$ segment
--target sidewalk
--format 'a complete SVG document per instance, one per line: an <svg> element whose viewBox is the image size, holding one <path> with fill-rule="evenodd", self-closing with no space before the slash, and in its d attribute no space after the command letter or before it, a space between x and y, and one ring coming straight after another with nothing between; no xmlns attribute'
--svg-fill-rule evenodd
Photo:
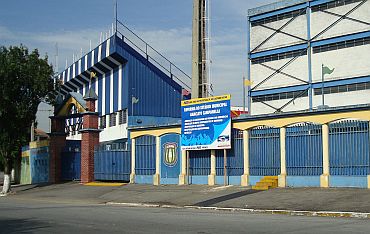
<svg viewBox="0 0 370 234"><path fill-rule="evenodd" d="M279 188L266 191L259 191L253 190L248 187L232 186L223 187L219 186L195 185L180 186L176 185L162 185L158 186L148 185L129 184L117 187L86 186L76 183L71 182L67 183L52 185L25 185L14 187L13 190L15 194L7 197L10 199L32 199L49 201L68 202L80 202L104 204L125 204L126 206L142 204L169 207L195 207L232 208L248 210L293 211L306 211L315 212L319 211L332 212L349 212L370 213L370 190L366 189L348 188Z"/></svg>

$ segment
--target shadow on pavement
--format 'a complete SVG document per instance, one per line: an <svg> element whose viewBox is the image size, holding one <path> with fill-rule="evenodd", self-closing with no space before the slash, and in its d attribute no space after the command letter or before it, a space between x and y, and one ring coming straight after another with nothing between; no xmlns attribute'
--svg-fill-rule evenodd
<svg viewBox="0 0 370 234"><path fill-rule="evenodd" d="M16 233L37 233L41 231L46 228L50 228L51 226L43 222L38 221L30 219L0 219L0 226L1 228L0 232L4 231L9 234Z"/></svg>
<svg viewBox="0 0 370 234"><path fill-rule="evenodd" d="M258 190L255 190L249 189L251 190L247 190L234 193L222 196L204 201L194 204L194 206L211 206L218 203L233 199L252 194L257 193L262 191Z"/></svg>

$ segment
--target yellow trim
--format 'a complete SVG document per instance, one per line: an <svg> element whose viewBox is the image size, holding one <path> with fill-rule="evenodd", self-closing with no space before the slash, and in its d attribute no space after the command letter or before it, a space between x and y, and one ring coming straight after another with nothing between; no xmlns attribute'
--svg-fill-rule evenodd
<svg viewBox="0 0 370 234"><path fill-rule="evenodd" d="M216 96L204 98L199 98L187 100L181 101L181 106L187 106L197 104L201 104L210 102L219 101L230 100L231 96L232 95L228 94L226 95Z"/></svg>
<svg viewBox="0 0 370 234"><path fill-rule="evenodd" d="M67 101L62 108L58 113L57 116L68 116L69 114L70 108L71 110L71 106L73 103L76 107L79 113L82 113L86 111L85 109L75 98L71 97Z"/></svg>
<svg viewBox="0 0 370 234"><path fill-rule="evenodd" d="M42 147L49 146L49 140L44 140L42 141L34 141L29 143L29 147L32 148L37 148Z"/></svg>
<svg viewBox="0 0 370 234"><path fill-rule="evenodd" d="M21 157L29 157L30 156L30 152L28 149L27 151L23 151L21 155Z"/></svg>
<svg viewBox="0 0 370 234"><path fill-rule="evenodd" d="M284 117L272 119L246 121L244 122L239 122L233 123L233 128L245 130L260 126L269 126L279 128L287 126L298 123L309 122L320 124L325 124L343 119L357 119L366 121L370 121L370 110L364 110L362 111L358 111L339 113L327 113L315 115L300 116Z"/></svg>
<svg viewBox="0 0 370 234"><path fill-rule="evenodd" d="M111 187L120 186L126 185L126 183L116 183L100 182L89 182L91 183L87 183L83 185L92 186L107 186Z"/></svg>
<svg viewBox="0 0 370 234"><path fill-rule="evenodd" d="M143 130L132 130L131 134L130 135L131 139L146 135L156 136L160 137L159 136L166 134L172 133L181 134L181 128L177 127L178 128L163 128L159 129Z"/></svg>

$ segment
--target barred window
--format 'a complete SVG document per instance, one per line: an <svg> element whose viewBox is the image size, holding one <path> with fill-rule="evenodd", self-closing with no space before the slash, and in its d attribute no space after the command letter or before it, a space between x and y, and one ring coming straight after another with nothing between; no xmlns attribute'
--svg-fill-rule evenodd
<svg viewBox="0 0 370 234"><path fill-rule="evenodd" d="M306 13L305 9L299 9L301 10L297 10L285 13L280 14L254 21L251 22L251 25L252 27L264 24L281 20L289 18L292 18L299 15L305 15Z"/></svg>
<svg viewBox="0 0 370 234"><path fill-rule="evenodd" d="M328 51L336 50L346 48L352 47L365 45L370 44L370 37L364 37L366 38L362 38L344 41L326 45L316 46L318 47L313 47L313 53L320 53Z"/></svg>
<svg viewBox="0 0 370 234"><path fill-rule="evenodd" d="M304 97L308 96L308 92L306 89L305 91L301 90L300 91L286 92L281 93L264 95L252 97L252 101L255 102L263 102L277 100L287 99L291 99L295 97Z"/></svg>
<svg viewBox="0 0 370 234"><path fill-rule="evenodd" d="M127 122L127 109L126 109L119 111L119 122L120 126L122 124L126 124Z"/></svg>
<svg viewBox="0 0 370 234"><path fill-rule="evenodd" d="M106 116L104 115L105 116L101 116L100 119L100 124L99 128L102 129L106 128Z"/></svg>
<svg viewBox="0 0 370 234"><path fill-rule="evenodd" d="M333 1L326 3L315 6L312 7L312 12L322 11L325 10L333 8L350 4L358 2L360 2L363 0L335 0L337 1Z"/></svg>
<svg viewBox="0 0 370 234"><path fill-rule="evenodd" d="M109 127L117 126L116 125L116 114L118 113L111 113L110 116L109 123Z"/></svg>
<svg viewBox="0 0 370 234"><path fill-rule="evenodd" d="M325 87L322 91L322 88L315 88L314 90L314 94L317 95L321 95L323 90L324 95L325 94L329 94L347 92L363 90L367 90L370 89L370 82L364 82L366 83L362 83L352 84L342 85L330 87Z"/></svg>
<svg viewBox="0 0 370 234"><path fill-rule="evenodd" d="M257 58L252 59L251 62L253 64L258 64L262 63L267 62L284 59L307 55L307 51L306 49L302 49L300 50L290 51L282 53L271 55L269 55Z"/></svg>

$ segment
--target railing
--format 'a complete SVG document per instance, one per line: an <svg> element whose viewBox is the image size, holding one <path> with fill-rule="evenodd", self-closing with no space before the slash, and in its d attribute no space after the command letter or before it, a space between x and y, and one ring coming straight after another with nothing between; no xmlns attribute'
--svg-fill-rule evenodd
<svg viewBox="0 0 370 234"><path fill-rule="evenodd" d="M160 53L147 43L131 30L121 22L117 19L117 35L121 37L123 41L129 45L133 48L140 54L153 64L156 64L159 69L170 77L178 83L184 88L190 91L191 89L191 77L186 74L185 72L175 65Z"/></svg>

